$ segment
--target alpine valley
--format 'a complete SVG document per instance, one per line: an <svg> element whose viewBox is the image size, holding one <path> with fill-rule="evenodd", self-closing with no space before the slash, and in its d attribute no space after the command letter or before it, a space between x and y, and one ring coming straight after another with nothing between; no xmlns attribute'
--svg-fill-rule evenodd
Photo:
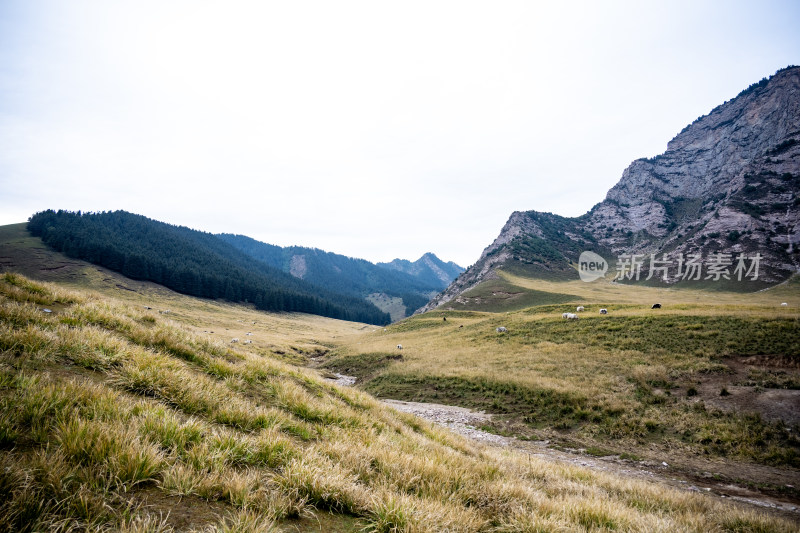
<svg viewBox="0 0 800 533"><path fill-rule="evenodd" d="M120 211L92 213L47 210L0 231L0 531L167 533L183 532L484 533L547 532L795 532L800 530L800 282L797 240L800 235L800 67L789 67L755 84L686 127L659 157L634 161L602 202L577 219L533 211L513 213L497 238L467 271L431 255L376 264L311 248L274 246L240 235L214 235ZM583 251L600 257L597 280L584 282ZM685 276L690 260L703 268L701 276Z"/></svg>

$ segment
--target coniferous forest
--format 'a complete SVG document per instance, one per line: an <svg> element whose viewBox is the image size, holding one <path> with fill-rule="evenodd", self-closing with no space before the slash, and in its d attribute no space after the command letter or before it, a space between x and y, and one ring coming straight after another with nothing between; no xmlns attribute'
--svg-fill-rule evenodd
<svg viewBox="0 0 800 533"><path fill-rule="evenodd" d="M133 279L155 282L181 293L200 297L250 303L260 310L300 312L347 320L386 325L390 320L389 315L363 299L327 290L296 278L249 256L212 234L160 222L123 211L92 213L47 210L35 214L29 219L27 227L30 233L41 238L45 244L71 257L84 260L118 272Z"/></svg>

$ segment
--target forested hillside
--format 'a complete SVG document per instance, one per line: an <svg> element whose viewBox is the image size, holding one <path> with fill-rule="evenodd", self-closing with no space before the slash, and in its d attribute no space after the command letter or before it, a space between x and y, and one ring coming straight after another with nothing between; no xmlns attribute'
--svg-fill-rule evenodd
<svg viewBox="0 0 800 533"><path fill-rule="evenodd" d="M182 293L207 298L219 298L231 301L252 303L260 310L302 312L348 320L380 324L389 323L389 316L362 299L321 288L292 276L264 262L254 259L212 234L163 223L123 211L90 213L47 210L33 215L28 222L28 230L49 246L71 257L82 259L119 272L130 278L155 282Z"/></svg>
<svg viewBox="0 0 800 533"><path fill-rule="evenodd" d="M311 283L339 293L361 298L376 293L401 298L406 308L406 315L410 315L429 301L431 296L445 288L448 283L443 283L439 280L423 279L402 271L381 267L363 259L354 258L313 248L293 246L289 247L282 247L261 242L243 235L221 234L217 236L251 257Z"/></svg>

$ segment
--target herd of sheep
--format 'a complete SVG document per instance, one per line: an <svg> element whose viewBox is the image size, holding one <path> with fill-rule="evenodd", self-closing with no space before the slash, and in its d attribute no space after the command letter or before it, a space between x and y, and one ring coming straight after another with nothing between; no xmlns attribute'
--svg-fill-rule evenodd
<svg viewBox="0 0 800 533"><path fill-rule="evenodd" d="M562 318L570 320L578 320L578 312L584 312L585 310L584 306L578 306L576 309L576 313L570 313L568 312L562 313ZM604 315L609 313L606 308L600 308L599 313ZM656 309L656 305L660 308L660 304L656 304L652 307Z"/></svg>

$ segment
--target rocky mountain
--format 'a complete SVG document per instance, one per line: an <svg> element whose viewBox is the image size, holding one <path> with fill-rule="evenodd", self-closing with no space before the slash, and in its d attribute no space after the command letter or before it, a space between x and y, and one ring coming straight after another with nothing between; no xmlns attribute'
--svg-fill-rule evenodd
<svg viewBox="0 0 800 533"><path fill-rule="evenodd" d="M800 67L791 66L759 81L687 126L669 143L664 154L634 161L602 201L581 217L571 218L533 211L513 213L495 241L484 250L479 260L424 309L432 309L495 277L498 270L523 270L527 275L558 279L578 279L580 253L592 250L608 261L609 275L622 282L682 284L719 282L745 290L754 290L785 280L800 269Z"/></svg>
<svg viewBox="0 0 800 533"><path fill-rule="evenodd" d="M464 268L451 261L446 263L440 259L434 254L429 252L425 254L417 260L413 262L402 259L396 259L387 263L377 263L377 266L387 269L406 273L427 284L442 289L446 288L455 278L465 270Z"/></svg>

